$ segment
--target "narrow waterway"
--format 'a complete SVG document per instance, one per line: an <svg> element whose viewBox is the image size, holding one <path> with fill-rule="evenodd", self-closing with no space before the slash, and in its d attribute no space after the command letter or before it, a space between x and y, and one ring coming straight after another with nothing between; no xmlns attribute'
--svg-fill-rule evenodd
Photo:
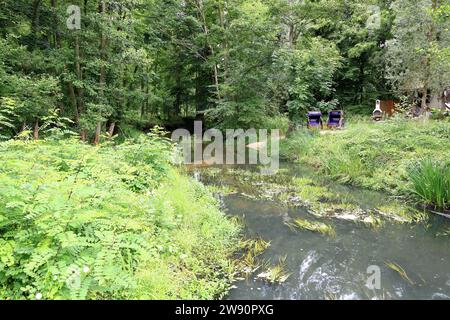
<svg viewBox="0 0 450 320"><path fill-rule="evenodd" d="M264 252L261 258L268 263L276 264L282 256L286 258L286 271L291 276L283 283L271 284L257 277L259 270L247 278L236 282L228 297L230 299L398 299L450 299L450 236L440 234L450 226L449 220L432 215L426 223L414 224L401 224L394 221L388 221L378 228L369 228L363 224L341 219L326 218L328 222L332 223L336 232L335 238L308 231L292 231L285 222L297 218L311 219L311 213L303 206L292 206L283 202L270 199L263 199L250 196L252 189L262 188L266 186L253 183L247 185L237 182L232 167L222 167L214 175L206 174L207 168L193 168L192 173L205 184L231 188L235 191L227 195L220 196L224 211L229 215L242 217L245 224L246 236L250 238L259 237L270 243L270 247ZM333 184L328 185L337 192L349 194L360 203L361 207L371 208L390 200L386 195L374 192ZM311 179L312 171L295 165L283 165L283 176L307 177ZM380 271L381 289L372 289L367 287L368 273L369 266L378 266ZM404 269L407 279L387 266L387 262L394 262ZM243 170L253 171L249 167Z"/></svg>

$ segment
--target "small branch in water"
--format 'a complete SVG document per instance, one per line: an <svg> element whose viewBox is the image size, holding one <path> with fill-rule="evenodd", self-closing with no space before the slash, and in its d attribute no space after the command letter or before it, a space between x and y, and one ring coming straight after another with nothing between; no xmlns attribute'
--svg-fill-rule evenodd
<svg viewBox="0 0 450 320"><path fill-rule="evenodd" d="M433 213L444 217L450 219L450 214L447 214L435 211L430 210L430 212L431 212Z"/></svg>

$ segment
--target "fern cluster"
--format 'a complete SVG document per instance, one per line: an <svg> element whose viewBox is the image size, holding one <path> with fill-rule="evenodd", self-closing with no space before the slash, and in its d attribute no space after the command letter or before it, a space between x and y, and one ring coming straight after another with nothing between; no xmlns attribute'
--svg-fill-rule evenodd
<svg viewBox="0 0 450 320"><path fill-rule="evenodd" d="M0 144L0 267L0 299L97 299L212 298L222 293L227 287L226 279L230 271L228 257L234 249L238 228L221 214L215 201L203 186L179 175L170 165L171 145L159 139L146 138L136 143L127 143L96 148L72 140L44 142L31 142L9 141Z"/></svg>

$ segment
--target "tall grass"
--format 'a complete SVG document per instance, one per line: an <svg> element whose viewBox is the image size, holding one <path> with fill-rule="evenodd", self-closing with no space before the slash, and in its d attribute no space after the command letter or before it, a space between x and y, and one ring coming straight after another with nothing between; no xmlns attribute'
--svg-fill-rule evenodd
<svg viewBox="0 0 450 320"><path fill-rule="evenodd" d="M409 178L412 184L413 191L425 204L434 206L440 208L448 208L450 205L450 163L447 163L439 161L434 161L430 159L424 159L415 164L409 171Z"/></svg>
<svg viewBox="0 0 450 320"><path fill-rule="evenodd" d="M450 123L445 121L418 121L395 118L385 122L378 123L350 120L343 131L323 131L318 135L305 130L301 130L294 133L287 139L283 141L280 149L283 158L308 164L316 168L322 173L341 182L376 190L380 190L399 195L407 195L411 194L410 179L414 177L416 182L422 180L424 187L420 188L420 183L417 184L418 188L414 193L421 200L439 207L448 206L448 184L443 183L448 180L448 167L443 167L430 175L437 177L431 182L426 173L426 169L409 172L410 165L419 159L426 158L444 162L450 160Z"/></svg>

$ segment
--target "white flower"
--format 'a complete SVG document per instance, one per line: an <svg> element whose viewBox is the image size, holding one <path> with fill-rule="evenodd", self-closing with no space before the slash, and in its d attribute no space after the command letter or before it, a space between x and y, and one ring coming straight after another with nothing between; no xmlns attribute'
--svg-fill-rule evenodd
<svg viewBox="0 0 450 320"><path fill-rule="evenodd" d="M38 292L35 297L36 297L37 301L38 300L42 299L42 294Z"/></svg>
<svg viewBox="0 0 450 320"><path fill-rule="evenodd" d="M87 273L91 270L90 269L88 266L84 266L83 268L83 272L86 273Z"/></svg>

